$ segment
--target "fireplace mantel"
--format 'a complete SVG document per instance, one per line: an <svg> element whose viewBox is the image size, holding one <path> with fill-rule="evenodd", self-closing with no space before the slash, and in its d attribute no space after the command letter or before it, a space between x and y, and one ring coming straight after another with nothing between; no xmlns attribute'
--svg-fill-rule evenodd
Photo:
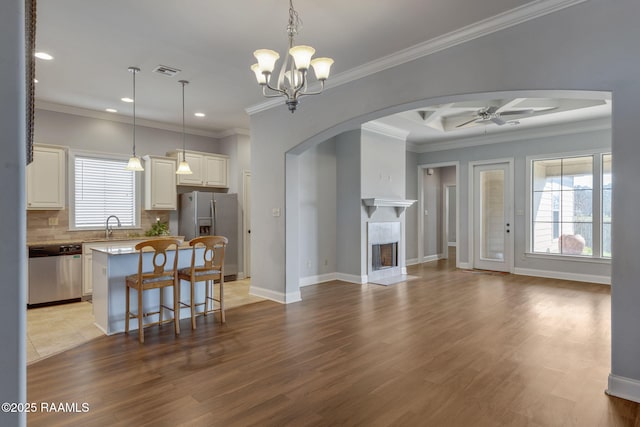
<svg viewBox="0 0 640 427"><path fill-rule="evenodd" d="M378 207L391 207L395 208L396 214L398 218L404 212L406 208L414 204L417 200L398 199L376 198L366 198L362 199L362 200L367 209L369 219L371 217Z"/></svg>

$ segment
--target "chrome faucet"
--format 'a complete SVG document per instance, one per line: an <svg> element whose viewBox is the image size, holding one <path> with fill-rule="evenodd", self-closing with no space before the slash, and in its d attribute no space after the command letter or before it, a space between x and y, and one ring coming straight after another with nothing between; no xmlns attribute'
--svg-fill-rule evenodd
<svg viewBox="0 0 640 427"><path fill-rule="evenodd" d="M107 217L105 227L105 238L109 239L111 236L113 232L112 228L109 225L109 220L112 218L116 218L118 227L121 227L121 223L119 219L116 215L111 215Z"/></svg>

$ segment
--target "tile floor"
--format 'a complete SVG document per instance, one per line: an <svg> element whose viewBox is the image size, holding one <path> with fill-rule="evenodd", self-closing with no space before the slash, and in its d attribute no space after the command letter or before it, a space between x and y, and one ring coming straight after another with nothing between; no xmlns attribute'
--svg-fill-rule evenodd
<svg viewBox="0 0 640 427"><path fill-rule="evenodd" d="M27 365L41 359L69 349L104 334L94 325L94 318L92 312L92 306L90 302L82 302L31 309L27 310ZM227 309L265 300L249 294L250 279L225 283L225 304Z"/></svg>

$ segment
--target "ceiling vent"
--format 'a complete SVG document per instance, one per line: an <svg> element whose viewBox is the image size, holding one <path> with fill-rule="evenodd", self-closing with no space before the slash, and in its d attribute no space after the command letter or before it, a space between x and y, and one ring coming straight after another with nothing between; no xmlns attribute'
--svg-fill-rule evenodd
<svg viewBox="0 0 640 427"><path fill-rule="evenodd" d="M172 77L179 73L181 70L175 68L162 65L158 65L152 72L157 73L168 77Z"/></svg>

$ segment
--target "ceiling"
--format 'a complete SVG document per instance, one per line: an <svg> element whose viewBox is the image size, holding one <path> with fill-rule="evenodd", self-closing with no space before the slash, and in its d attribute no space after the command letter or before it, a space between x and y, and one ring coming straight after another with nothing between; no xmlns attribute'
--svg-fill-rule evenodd
<svg viewBox="0 0 640 427"><path fill-rule="evenodd" d="M287 42L285 30L288 17L288 2L284 0L238 0L227 2L204 0L175 1L165 0L120 0L98 1L74 0L47 0L38 3L36 50L47 52L55 58L50 61L36 60L36 107L76 113L94 113L120 120L130 120L133 105L122 102L121 97L132 97L132 74L127 70L130 65L142 69L136 77L136 115L140 119L178 127L181 123L181 79L190 81L185 90L186 125L189 130L214 136L249 128L249 119L246 109L265 102L249 66L255 62L252 52L259 48L271 48L283 54ZM561 3L561 0L485 0L478 2L463 0L324 0L295 0L294 5L304 24L295 42L315 47L318 56L329 56L336 59L326 89L344 76L399 51L448 35L462 28L489 22L495 17L546 4ZM494 99L426 107L418 111L402 113L384 119L388 124L408 130L412 141L421 142L472 135L498 125L492 123L441 132L434 118L468 114L510 100ZM182 70L176 76L169 77L152 72L159 64ZM522 117L521 123L558 116L566 110L556 107L552 114L542 114L538 117ZM194 112L206 113L206 117L196 118ZM118 113L104 113L107 108L117 109ZM421 115L431 118L427 127Z"/></svg>

